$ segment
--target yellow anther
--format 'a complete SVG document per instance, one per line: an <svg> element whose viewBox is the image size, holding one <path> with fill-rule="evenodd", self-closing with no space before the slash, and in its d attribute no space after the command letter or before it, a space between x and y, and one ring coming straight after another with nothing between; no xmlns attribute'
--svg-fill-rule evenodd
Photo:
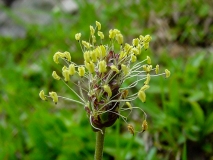
<svg viewBox="0 0 213 160"><path fill-rule="evenodd" d="M126 102L126 104L131 110L132 108L132 104L131 106L130 102Z"/></svg>
<svg viewBox="0 0 213 160"><path fill-rule="evenodd" d="M96 25L98 28L98 30L101 30L101 23L97 21L96 20Z"/></svg>
<svg viewBox="0 0 213 160"><path fill-rule="evenodd" d="M95 31L94 27L90 25L90 34L93 35L94 35Z"/></svg>
<svg viewBox="0 0 213 160"><path fill-rule="evenodd" d="M152 65L143 65L142 67L144 71L146 71L148 74L152 69Z"/></svg>
<svg viewBox="0 0 213 160"><path fill-rule="evenodd" d="M155 72L157 75L159 72L159 65L156 65Z"/></svg>
<svg viewBox="0 0 213 160"><path fill-rule="evenodd" d="M142 125L142 132L146 131L148 128L148 124L146 120L143 120Z"/></svg>
<svg viewBox="0 0 213 160"><path fill-rule="evenodd" d="M151 59L148 55L147 58L147 64L151 64Z"/></svg>
<svg viewBox="0 0 213 160"><path fill-rule="evenodd" d="M132 51L135 55L139 55L139 50L137 48L133 48Z"/></svg>
<svg viewBox="0 0 213 160"><path fill-rule="evenodd" d="M67 70L69 69L65 66L62 67L62 72L66 70Z"/></svg>
<svg viewBox="0 0 213 160"><path fill-rule="evenodd" d="M137 59L137 57L136 56L132 54L131 57L131 62L135 62Z"/></svg>
<svg viewBox="0 0 213 160"><path fill-rule="evenodd" d="M129 74L129 69L126 65L122 64L121 63L121 68L125 76Z"/></svg>
<svg viewBox="0 0 213 160"><path fill-rule="evenodd" d="M138 46L139 44L139 40L140 39L137 38L133 39L132 43L134 47Z"/></svg>
<svg viewBox="0 0 213 160"><path fill-rule="evenodd" d="M115 30L110 29L109 32L109 37L110 39L114 39L116 35L116 34Z"/></svg>
<svg viewBox="0 0 213 160"><path fill-rule="evenodd" d="M166 78L170 77L170 71L167 69L165 69Z"/></svg>
<svg viewBox="0 0 213 160"><path fill-rule="evenodd" d="M119 72L118 68L114 65L112 65L110 66L111 70L115 71L116 73L120 73Z"/></svg>
<svg viewBox="0 0 213 160"><path fill-rule="evenodd" d="M85 65L88 70L90 73L94 73L95 71L95 64L92 62L87 63L89 62L85 62Z"/></svg>
<svg viewBox="0 0 213 160"><path fill-rule="evenodd" d="M143 70L147 72L147 65L144 65L142 66Z"/></svg>
<svg viewBox="0 0 213 160"><path fill-rule="evenodd" d="M39 96L42 100L46 100L46 97L43 90L41 90L39 94Z"/></svg>
<svg viewBox="0 0 213 160"><path fill-rule="evenodd" d="M129 124L128 125L127 127L129 132L134 136L135 131L134 130L133 126Z"/></svg>
<svg viewBox="0 0 213 160"><path fill-rule="evenodd" d="M82 43L85 48L89 49L93 46L91 44L85 41L82 41Z"/></svg>
<svg viewBox="0 0 213 160"><path fill-rule="evenodd" d="M140 35L139 38L141 43L142 42L144 41L144 36Z"/></svg>
<svg viewBox="0 0 213 160"><path fill-rule="evenodd" d="M64 77L64 81L67 82L70 80L70 76L69 71L68 69L64 69L62 72L62 74Z"/></svg>
<svg viewBox="0 0 213 160"><path fill-rule="evenodd" d="M132 49L132 46L127 43L125 43L124 50L128 55Z"/></svg>
<svg viewBox="0 0 213 160"><path fill-rule="evenodd" d="M58 97L56 92L49 92L50 97L52 98L54 103L57 104L58 100Z"/></svg>
<svg viewBox="0 0 213 160"><path fill-rule="evenodd" d="M123 51L121 51L119 55L119 58L120 60L124 58L125 56L126 58L127 53Z"/></svg>
<svg viewBox="0 0 213 160"><path fill-rule="evenodd" d="M91 58L93 62L97 62L98 58L98 53L96 49L90 52L90 54Z"/></svg>
<svg viewBox="0 0 213 160"><path fill-rule="evenodd" d="M148 65L147 68L147 69L149 73L152 69L152 65Z"/></svg>
<svg viewBox="0 0 213 160"><path fill-rule="evenodd" d="M103 87L105 92L107 92L109 98L110 97L112 96L112 92L109 86L108 85L104 85Z"/></svg>
<svg viewBox="0 0 213 160"><path fill-rule="evenodd" d="M143 91L147 90L150 86L145 84L146 85L142 86L140 90Z"/></svg>
<svg viewBox="0 0 213 160"><path fill-rule="evenodd" d="M143 40L145 43L149 43L151 40L152 39L150 35L146 35Z"/></svg>
<svg viewBox="0 0 213 160"><path fill-rule="evenodd" d="M106 67L107 69L107 66L105 60L103 60L99 62L98 65L98 69L100 73L103 73L107 71Z"/></svg>
<svg viewBox="0 0 213 160"><path fill-rule="evenodd" d="M106 49L104 45L101 45L97 47L97 48L99 52L100 57L101 59L105 57L106 55Z"/></svg>
<svg viewBox="0 0 213 160"><path fill-rule="evenodd" d="M77 33L76 35L75 33L75 38L78 42L79 41L81 37L81 33Z"/></svg>
<svg viewBox="0 0 213 160"><path fill-rule="evenodd" d="M93 44L96 43L96 38L93 34L92 36L92 42Z"/></svg>
<svg viewBox="0 0 213 160"><path fill-rule="evenodd" d="M52 76L54 79L59 80L60 80L60 76L57 75L56 71L53 71Z"/></svg>
<svg viewBox="0 0 213 160"><path fill-rule="evenodd" d="M99 31L98 32L98 36L102 39L104 39L104 36L103 32Z"/></svg>
<svg viewBox="0 0 213 160"><path fill-rule="evenodd" d="M120 30L116 29L114 29L115 34L120 34Z"/></svg>
<svg viewBox="0 0 213 160"><path fill-rule="evenodd" d="M83 77L85 74L85 68L83 66L79 66L81 67L78 67L78 73L80 77Z"/></svg>
<svg viewBox="0 0 213 160"><path fill-rule="evenodd" d="M116 39L118 43L118 44L122 45L123 43L123 35L121 34L116 34Z"/></svg>
<svg viewBox="0 0 213 160"><path fill-rule="evenodd" d="M85 53L84 51L84 59L86 62L90 62L90 51L86 51Z"/></svg>
<svg viewBox="0 0 213 160"><path fill-rule="evenodd" d="M142 46L140 45L139 44L136 48L138 49L138 53L140 56L141 52Z"/></svg>
<svg viewBox="0 0 213 160"><path fill-rule="evenodd" d="M144 49L148 49L149 47L149 43L144 43Z"/></svg>
<svg viewBox="0 0 213 160"><path fill-rule="evenodd" d="M138 96L141 101L144 102L146 101L146 95L144 91L140 90L138 93Z"/></svg>
<svg viewBox="0 0 213 160"><path fill-rule="evenodd" d="M66 51L66 52L63 53L63 58L64 58L69 62L71 62L71 57L70 53Z"/></svg>
<svg viewBox="0 0 213 160"><path fill-rule="evenodd" d="M59 52L56 52L53 57L53 61L57 64L59 63L58 59L62 57L63 53Z"/></svg>
<svg viewBox="0 0 213 160"><path fill-rule="evenodd" d="M70 64L68 69L69 71L69 75L71 75L71 76L75 74L75 65L74 64Z"/></svg>
<svg viewBox="0 0 213 160"><path fill-rule="evenodd" d="M148 85L150 81L151 77L149 73L148 72L146 79L147 80L143 83L146 85Z"/></svg>

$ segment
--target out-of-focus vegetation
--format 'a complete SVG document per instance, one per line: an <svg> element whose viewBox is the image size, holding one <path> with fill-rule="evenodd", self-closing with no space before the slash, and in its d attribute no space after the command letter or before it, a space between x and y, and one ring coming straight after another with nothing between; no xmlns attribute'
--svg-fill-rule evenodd
<svg viewBox="0 0 213 160"><path fill-rule="evenodd" d="M0 36L0 159L4 160L29 159L55 159L59 160L74 159L93 159L93 155L95 143L95 135L90 126L84 110L79 105L61 101L56 106L51 102L44 102L39 99L38 94L41 89L48 91L54 90L67 97L75 96L65 86L51 77L52 69L57 70L58 66L53 63L52 56L57 51L70 51L73 61L82 62L82 53L78 44L74 39L75 33L81 32L85 40L89 35L89 25L95 24L96 20L100 21L106 36L109 28L119 28L128 42L130 38L136 37L140 34L150 34L153 38L150 49L142 54L141 59L149 55L156 64L160 64L162 70L167 67L172 73L170 78L165 80L162 76L152 80L150 89L147 94L147 102L143 105L139 100L134 103L144 109L148 115L149 129L146 133L133 136L128 132L125 124L119 119L114 127L107 129L104 152L104 159L144 159L148 160L167 159L213 159L213 76L212 72L213 62L212 42L213 38L213 5L211 0L201 1L193 0L167 1L163 2L159 0L153 1L108 1L98 1L92 4L82 0L77 2L79 8L76 14L63 13L60 8L49 13L53 20L50 24L43 26L35 24L29 24L21 20L19 16L14 14L12 10L4 7L0 8L19 24L25 28L27 32L26 36L22 38L13 38ZM140 128L140 115L134 112L133 117L136 128Z"/></svg>

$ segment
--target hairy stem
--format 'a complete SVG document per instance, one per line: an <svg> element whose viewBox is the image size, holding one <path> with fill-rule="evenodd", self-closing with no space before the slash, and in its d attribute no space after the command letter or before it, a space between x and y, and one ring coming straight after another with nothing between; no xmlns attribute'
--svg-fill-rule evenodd
<svg viewBox="0 0 213 160"><path fill-rule="evenodd" d="M105 132L105 128L102 129L103 133L103 135L100 131L96 132L96 139L95 154L94 159L97 160L102 160L103 152L104 140Z"/></svg>

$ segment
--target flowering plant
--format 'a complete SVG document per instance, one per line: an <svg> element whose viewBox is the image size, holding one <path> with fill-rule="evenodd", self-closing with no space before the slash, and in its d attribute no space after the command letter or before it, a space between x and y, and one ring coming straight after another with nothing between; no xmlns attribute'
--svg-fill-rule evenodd
<svg viewBox="0 0 213 160"><path fill-rule="evenodd" d="M94 131L98 132L104 136L104 129L113 125L119 116L121 117L127 125L129 131L133 134L135 133L133 126L127 123L127 117L123 116L122 112L127 110L138 109L143 112L144 116L142 123L142 130L137 132L142 132L146 130L148 126L146 119L146 113L141 108L133 106L131 102L138 98L144 103L146 100L146 90L150 87L149 83L152 77L164 74L167 79L170 75L170 71L166 69L164 73L159 74L159 65L152 67L150 57L148 56L142 61L135 63L138 56L140 56L142 51L148 49L151 36L149 35L144 36L140 35L139 37L132 40L132 44L124 43L123 40L123 36L118 29L113 29L109 30L109 34L110 44L107 45L103 44L104 36L103 32L101 32L101 24L96 21L96 27L90 26L90 38L88 42L81 40L81 33L76 33L75 38L79 43L83 52L84 61L84 65L78 65L71 61L71 56L69 52L56 52L53 57L54 63L59 64L59 59L61 59L65 62L62 71L62 75L59 76L54 70L52 74L54 79L62 81L79 99L77 100L64 97L58 96L56 92L49 92L49 95L45 95L43 90L38 94L43 101L51 97L54 103L58 103L58 99L65 99L79 104L83 106L88 116L89 121ZM136 86L140 81L144 81L144 84L137 93L130 95L129 94L128 90ZM137 79L127 86L123 87L122 84L128 79ZM79 89L78 93L68 85L69 83L73 83L77 85ZM75 76L80 77L77 84L69 79ZM120 49L116 52L115 47L116 43L118 44ZM96 40L97 35L100 40L99 45Z"/></svg>

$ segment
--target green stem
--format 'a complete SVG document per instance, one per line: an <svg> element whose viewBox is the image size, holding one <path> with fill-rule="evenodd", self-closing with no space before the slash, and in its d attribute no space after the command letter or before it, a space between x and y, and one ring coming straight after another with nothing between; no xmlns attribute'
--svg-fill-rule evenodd
<svg viewBox="0 0 213 160"><path fill-rule="evenodd" d="M105 128L102 129L103 133L103 135L100 131L96 132L96 141L95 154L94 159L97 160L102 160L103 152L104 140L105 132Z"/></svg>

